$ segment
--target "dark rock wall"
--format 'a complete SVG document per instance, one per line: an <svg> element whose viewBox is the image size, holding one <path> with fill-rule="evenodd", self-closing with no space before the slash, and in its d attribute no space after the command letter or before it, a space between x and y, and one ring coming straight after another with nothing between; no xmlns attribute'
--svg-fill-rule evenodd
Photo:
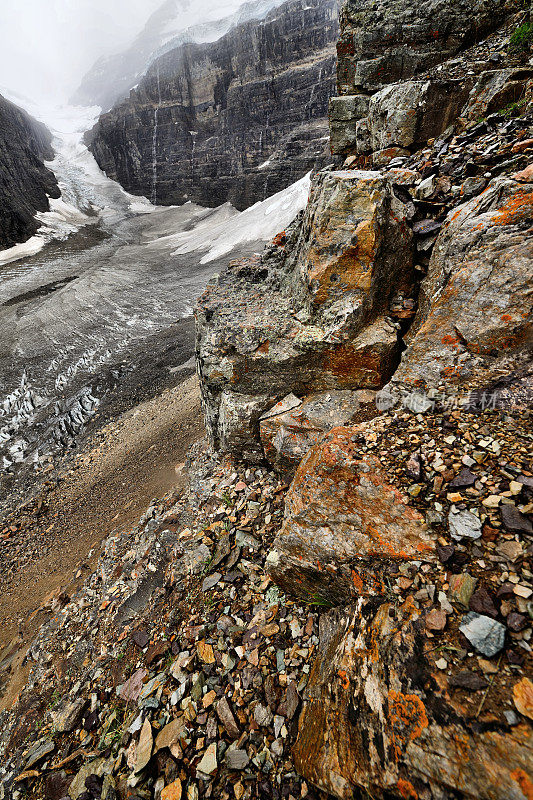
<svg viewBox="0 0 533 800"><path fill-rule="evenodd" d="M271 12L264 21L240 25L214 44L184 45L160 58L127 100L102 117L89 137L90 147L102 169L134 194L142 194L162 204L178 204L191 200L213 207L229 200L240 210L288 186L315 166L325 165L329 157L327 111L329 98L334 92L336 67L335 46L338 35L338 0L294 0Z"/></svg>
<svg viewBox="0 0 533 800"><path fill-rule="evenodd" d="M60 193L55 176L44 164L44 160L52 160L54 156L51 144L51 135L44 125L36 121L20 108L0 96L0 249L10 247L31 237L39 227L39 222L35 220L35 212L49 210L48 196L58 198Z"/></svg>

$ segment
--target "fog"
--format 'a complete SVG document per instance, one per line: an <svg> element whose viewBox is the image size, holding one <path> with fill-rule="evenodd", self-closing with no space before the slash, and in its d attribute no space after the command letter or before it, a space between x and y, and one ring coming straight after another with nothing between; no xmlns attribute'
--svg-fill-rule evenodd
<svg viewBox="0 0 533 800"><path fill-rule="evenodd" d="M151 13L162 4L163 0L0 0L0 91L7 89L11 97L29 98L35 106L63 103L79 84L82 77L98 57L119 51L140 31ZM203 5L213 6L217 0L204 0Z"/></svg>

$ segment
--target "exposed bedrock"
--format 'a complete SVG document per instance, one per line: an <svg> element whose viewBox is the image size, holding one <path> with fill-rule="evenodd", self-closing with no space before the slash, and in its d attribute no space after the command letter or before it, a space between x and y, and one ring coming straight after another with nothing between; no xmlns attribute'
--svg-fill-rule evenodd
<svg viewBox="0 0 533 800"><path fill-rule="evenodd" d="M357 604L321 615L319 652L306 690L294 754L297 770L316 786L342 800L360 797L360 788L368 789L371 796L414 800L425 798L461 798L491 800L523 800L530 795L530 769L533 757L531 727L526 720L514 727L480 725L473 716L469 719L462 704L448 694L432 661L431 647L424 635L424 619L413 603L383 603L378 606L361 601Z"/></svg>
<svg viewBox="0 0 533 800"><path fill-rule="evenodd" d="M533 213L533 170L507 178L497 178L477 197L450 212L436 242L426 278L422 282L417 315L406 337L408 346L392 384L433 387L443 383L484 386L499 375L506 376L531 358L533 339L532 287L533 283L533 231L531 224Z"/></svg>
<svg viewBox="0 0 533 800"><path fill-rule="evenodd" d="M311 393L338 390L379 389L391 377L400 360L400 342L397 327L389 317L390 302L399 292L409 296L414 279L412 233L407 224L404 204L395 196L392 184L378 173L354 171L321 172L315 176L305 216L279 237L261 259L233 264L218 281L209 285L197 306L197 358L209 434L214 448L256 460L263 458L259 418L292 391L299 399Z"/></svg>
<svg viewBox="0 0 533 800"><path fill-rule="evenodd" d="M40 228L40 222L35 219L35 213L49 211L49 197L59 198L60 193L55 176L44 164L44 160L52 160L54 156L51 145L52 137L46 127L32 118L24 111L0 96L0 249L10 247L31 237Z"/></svg>
<svg viewBox="0 0 533 800"><path fill-rule="evenodd" d="M386 0L370 5L359 0L351 0L344 4L341 16L341 36L338 46L338 97L331 99L331 152L338 154L368 154L383 150L391 157L402 155L443 132L458 115L474 82L474 75L482 69L481 62L461 76L461 80L438 76L436 67L464 51L496 29L513 8L503 0L482 0L473 4L459 0L449 3L442 0L429 0L416 4L407 4L402 0Z"/></svg>
<svg viewBox="0 0 533 800"><path fill-rule="evenodd" d="M189 200L211 207L229 201L240 210L285 188L316 166L326 166L329 156L327 111L329 98L335 91L335 45L338 35L338 0L290 0L259 22L250 22L236 27L215 43L182 45L158 59L127 99L102 117L90 136L90 147L102 169L132 193L144 195L161 204L181 204Z"/></svg>

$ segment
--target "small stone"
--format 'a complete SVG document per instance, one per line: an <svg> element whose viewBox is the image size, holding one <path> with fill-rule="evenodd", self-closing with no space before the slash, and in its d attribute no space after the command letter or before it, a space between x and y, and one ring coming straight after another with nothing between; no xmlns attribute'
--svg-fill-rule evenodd
<svg viewBox="0 0 533 800"><path fill-rule="evenodd" d="M133 632L131 638L134 644L140 649L144 649L148 644L150 640L150 635L144 630L140 629Z"/></svg>
<svg viewBox="0 0 533 800"><path fill-rule="evenodd" d="M216 691L212 690L206 694L202 699L202 705L204 709L207 709L213 703L216 698Z"/></svg>
<svg viewBox="0 0 533 800"><path fill-rule="evenodd" d="M479 690L487 687L488 683L486 679L477 674L464 669L456 675L450 678L449 683L453 688L460 688L472 691L479 691Z"/></svg>
<svg viewBox="0 0 533 800"><path fill-rule="evenodd" d="M455 603L467 610L478 580L469 574L465 572L458 575L452 575L449 582L450 590L449 588L448 598L451 603Z"/></svg>
<svg viewBox="0 0 533 800"><path fill-rule="evenodd" d="M529 678L523 677L513 688L513 698L515 706L519 713L533 720L533 684Z"/></svg>
<svg viewBox="0 0 533 800"><path fill-rule="evenodd" d="M439 658L435 663L436 667L440 670L446 670L448 666L448 662L443 658Z"/></svg>
<svg viewBox="0 0 533 800"><path fill-rule="evenodd" d="M85 698L78 698L73 702L62 705L57 709L51 712L52 721L55 729L60 733L68 733L74 730L80 721L87 702Z"/></svg>
<svg viewBox="0 0 533 800"><path fill-rule="evenodd" d="M207 576L204 580L202 584L202 592L206 592L213 588L218 584L222 577L222 573L216 572L214 574Z"/></svg>
<svg viewBox="0 0 533 800"><path fill-rule="evenodd" d="M207 749L197 767L197 770L205 775L210 775L216 770L218 765L217 760L217 755L216 744L212 743Z"/></svg>
<svg viewBox="0 0 533 800"><path fill-rule="evenodd" d="M503 712L507 723L510 727L519 724L520 720L518 716L513 710L507 710Z"/></svg>
<svg viewBox="0 0 533 800"><path fill-rule="evenodd" d="M136 702L139 698L143 688L143 680L148 674L145 669L139 669L123 684L117 688L117 692L118 696L127 701Z"/></svg>
<svg viewBox="0 0 533 800"><path fill-rule="evenodd" d="M27 770L29 769L55 750L55 745L53 741L50 740L43 743L40 743L30 748L26 755L24 762L24 769Z"/></svg>
<svg viewBox="0 0 533 800"><path fill-rule="evenodd" d="M515 595L522 598L527 599L533 594L533 590L526 586L519 584L515 585L513 590Z"/></svg>
<svg viewBox="0 0 533 800"><path fill-rule="evenodd" d="M447 617L445 613L442 609L438 608L433 608L426 616L425 621L426 629L433 631L442 631L446 626L447 621Z"/></svg>
<svg viewBox="0 0 533 800"><path fill-rule="evenodd" d="M161 800L181 800L182 794L182 782L178 779L163 789L161 793Z"/></svg>
<svg viewBox="0 0 533 800"><path fill-rule="evenodd" d="M519 542L513 541L503 541L498 545L496 549L498 553L508 560L512 562L519 558L523 553L522 546Z"/></svg>
<svg viewBox="0 0 533 800"><path fill-rule="evenodd" d="M494 509L499 506L502 498L497 495L491 495L484 499L483 499L482 503L485 507Z"/></svg>
<svg viewBox="0 0 533 800"><path fill-rule="evenodd" d="M506 504L501 507L500 511L503 524L507 530L533 535L533 526L529 519L519 511L516 506Z"/></svg>
<svg viewBox="0 0 533 800"><path fill-rule="evenodd" d="M229 736L233 739L237 739L240 735L240 731L236 723L235 719L228 702L227 698L224 695L218 702L216 706L216 713Z"/></svg>
<svg viewBox="0 0 533 800"><path fill-rule="evenodd" d="M243 770L249 765L250 760L245 750L241 750L229 748L225 756L225 763L229 770Z"/></svg>
<svg viewBox="0 0 533 800"><path fill-rule="evenodd" d="M509 488L510 491L513 496L520 494L523 489L524 488L522 483L515 481L510 481Z"/></svg>
<svg viewBox="0 0 533 800"><path fill-rule="evenodd" d="M527 628L529 624L529 620L523 615L519 613L515 612L511 612L506 619L506 623L509 630L516 633L520 632Z"/></svg>
<svg viewBox="0 0 533 800"><path fill-rule="evenodd" d="M452 538L459 541L465 538L476 540L481 537L481 532L482 524L478 517L468 510L463 511L451 511L448 517L450 531Z"/></svg>
<svg viewBox="0 0 533 800"><path fill-rule="evenodd" d="M254 719L257 724L261 727L267 727L271 725L273 720L273 715L270 709L262 704L258 704L254 710Z"/></svg>
<svg viewBox="0 0 533 800"><path fill-rule="evenodd" d="M466 488L470 487L474 485L476 480L476 475L469 470L470 469L466 468L461 469L457 476L450 482L449 487L452 488Z"/></svg>
<svg viewBox="0 0 533 800"><path fill-rule="evenodd" d="M498 610L495 605L492 597L486 588L482 587L471 596L469 603L469 609L477 613L495 618L498 616Z"/></svg>
<svg viewBox="0 0 533 800"><path fill-rule="evenodd" d="M180 717L173 720L164 727L157 735L155 743L155 752L165 748L170 748L180 740L185 735L186 721L184 717Z"/></svg>
<svg viewBox="0 0 533 800"><path fill-rule="evenodd" d="M205 642L205 640L202 640L197 643L197 652L200 659L203 663L208 664L215 664L215 658L213 649L212 645Z"/></svg>
<svg viewBox="0 0 533 800"><path fill-rule="evenodd" d="M506 629L505 626L491 618L474 612L470 612L464 616L459 629L477 651L489 658L500 652L504 645Z"/></svg>
<svg viewBox="0 0 533 800"><path fill-rule="evenodd" d="M148 719L145 719L142 727L139 741L136 747L134 772L137 773L144 769L149 762L152 754L153 746L153 740L151 724Z"/></svg>

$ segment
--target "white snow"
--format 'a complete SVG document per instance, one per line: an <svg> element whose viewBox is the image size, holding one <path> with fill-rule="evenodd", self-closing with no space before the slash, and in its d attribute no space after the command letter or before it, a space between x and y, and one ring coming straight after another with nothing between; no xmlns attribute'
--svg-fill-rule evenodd
<svg viewBox="0 0 533 800"><path fill-rule="evenodd" d="M117 183L107 178L98 166L93 156L83 142L83 136L96 122L101 112L99 107L81 107L67 106L37 107L27 100L23 103L25 110L48 127L53 136L54 160L46 165L56 174L62 195L60 199L50 199L50 212L37 213L36 217L42 224L37 233L26 242L0 252L0 266L38 253L47 242L64 240L82 227L102 220L110 226L119 215L148 213L156 209L147 199L130 195ZM9 92L2 90L2 94L20 105L20 98L9 98Z"/></svg>
<svg viewBox="0 0 533 800"><path fill-rule="evenodd" d="M249 242L268 241L290 224L299 212L306 207L310 188L310 173L303 178L282 191L240 213L229 204L222 206L204 220L196 225L193 231L187 231L164 238L178 245L172 255L181 255L197 251L206 251L200 262L206 264L229 253L239 245Z"/></svg>

